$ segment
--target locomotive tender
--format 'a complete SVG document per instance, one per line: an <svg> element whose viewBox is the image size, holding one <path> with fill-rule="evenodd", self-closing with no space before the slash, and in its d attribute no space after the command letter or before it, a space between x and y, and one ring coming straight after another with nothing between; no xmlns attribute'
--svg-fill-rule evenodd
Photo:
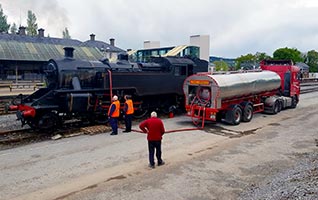
<svg viewBox="0 0 318 200"><path fill-rule="evenodd" d="M129 63L127 55L119 55L119 59L117 63L109 63L106 59L102 62L77 60L73 58L73 53L74 49L71 47L65 47L65 58L59 60L51 59L43 69L46 79L47 88L42 88L25 98L21 98L20 102L9 106L9 110L17 110L17 119L22 121L22 125L27 124L35 129L45 130L49 130L70 119L78 119L90 122L102 121L105 122L107 118L107 110L111 103L112 96L116 94L122 101L125 94L131 95L134 102L135 114L139 117L144 115L151 109L161 110L167 112L174 108L184 108L184 98L182 87L184 81L186 77L197 72L208 70L208 62L197 58L175 57L154 57L151 63Z"/></svg>
<svg viewBox="0 0 318 200"><path fill-rule="evenodd" d="M224 121L233 125L238 125L241 121L246 122L251 121L254 113L263 112L275 114L286 108L295 108L299 100L300 86L299 75L300 71L298 67L293 65L291 61L275 61L265 60L260 63L261 70L255 71L247 71L222 74L215 74L201 73L190 76L185 80L183 88L185 95L185 104L188 116L190 116L197 121L202 120L203 125L205 120L210 121Z"/></svg>

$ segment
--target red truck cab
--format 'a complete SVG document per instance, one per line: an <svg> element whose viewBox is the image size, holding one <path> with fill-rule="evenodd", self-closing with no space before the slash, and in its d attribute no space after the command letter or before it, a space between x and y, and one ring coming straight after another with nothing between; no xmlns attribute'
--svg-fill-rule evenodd
<svg viewBox="0 0 318 200"><path fill-rule="evenodd" d="M296 103L297 104L299 100L300 90L300 69L296 66L294 65L292 61L280 60L262 60L260 64L260 68L263 70L267 70L275 72L280 76L281 80L281 87L280 91L282 96L289 97L293 98Z"/></svg>

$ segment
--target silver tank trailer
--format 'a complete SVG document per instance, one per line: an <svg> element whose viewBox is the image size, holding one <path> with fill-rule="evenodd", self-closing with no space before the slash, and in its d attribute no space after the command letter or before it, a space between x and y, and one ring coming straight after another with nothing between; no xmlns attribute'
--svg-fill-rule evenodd
<svg viewBox="0 0 318 200"><path fill-rule="evenodd" d="M270 91L274 90L280 87L281 80L278 74L274 72L270 71L263 71L259 72L253 72L234 74L212 75L208 75L214 80L214 84L219 87L220 92L220 96L222 99L227 98L238 96L242 96L252 94L258 94L263 92Z"/></svg>
<svg viewBox="0 0 318 200"><path fill-rule="evenodd" d="M194 75L188 78L187 82L185 83L190 84L188 79L195 80L206 80L208 79L211 83L209 87L211 87L211 108L221 108L221 101L224 99L228 99L233 97L237 97L249 95L254 94L259 94L263 92L271 91L279 88L281 81L280 77L277 73L270 71L260 71L258 72L250 72L242 73L226 74L198 75Z"/></svg>

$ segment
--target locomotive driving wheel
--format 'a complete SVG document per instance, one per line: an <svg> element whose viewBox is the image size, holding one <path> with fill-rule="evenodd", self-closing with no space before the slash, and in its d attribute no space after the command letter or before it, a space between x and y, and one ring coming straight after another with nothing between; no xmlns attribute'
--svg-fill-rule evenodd
<svg viewBox="0 0 318 200"><path fill-rule="evenodd" d="M51 132L55 130L59 124L59 120L58 115L52 112L48 113L47 113L40 117L39 121L38 122L38 129L40 129L42 131L49 131Z"/></svg>
<svg viewBox="0 0 318 200"><path fill-rule="evenodd" d="M149 110L147 109L138 109L140 110L135 110L133 116L134 118L138 119L142 118L147 115L147 114Z"/></svg>
<svg viewBox="0 0 318 200"><path fill-rule="evenodd" d="M37 129L37 127L38 121L34 119L30 120L26 120L28 121L26 123L33 129Z"/></svg>
<svg viewBox="0 0 318 200"><path fill-rule="evenodd" d="M139 107L136 107L135 112L134 110L133 116L135 119L139 119L144 117L145 116L146 116L149 111L149 105L144 103L142 103L137 106Z"/></svg>

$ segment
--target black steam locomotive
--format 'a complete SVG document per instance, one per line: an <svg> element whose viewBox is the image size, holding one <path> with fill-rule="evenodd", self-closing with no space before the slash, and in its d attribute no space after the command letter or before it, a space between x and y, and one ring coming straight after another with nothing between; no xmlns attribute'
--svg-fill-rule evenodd
<svg viewBox="0 0 318 200"><path fill-rule="evenodd" d="M60 60L51 59L43 69L46 79L47 88L42 88L27 97L19 99L20 102L15 101L9 108L11 110L17 110L17 118L22 121L22 125L27 124L33 128L38 129L51 129L70 119L79 119L83 121L92 122L107 120L107 111L111 103L111 97L116 94L121 100L127 94L132 96L134 103L136 117L140 117L146 114L150 110L156 109L165 112L184 107L184 100L182 86L185 78L193 73L207 71L208 67L208 62L197 58L165 57L158 57L152 58L152 63L129 63L127 55L119 55L118 63L110 63L106 60L99 62L77 60L73 58L73 53L74 49L70 47L65 47L65 58Z"/></svg>

